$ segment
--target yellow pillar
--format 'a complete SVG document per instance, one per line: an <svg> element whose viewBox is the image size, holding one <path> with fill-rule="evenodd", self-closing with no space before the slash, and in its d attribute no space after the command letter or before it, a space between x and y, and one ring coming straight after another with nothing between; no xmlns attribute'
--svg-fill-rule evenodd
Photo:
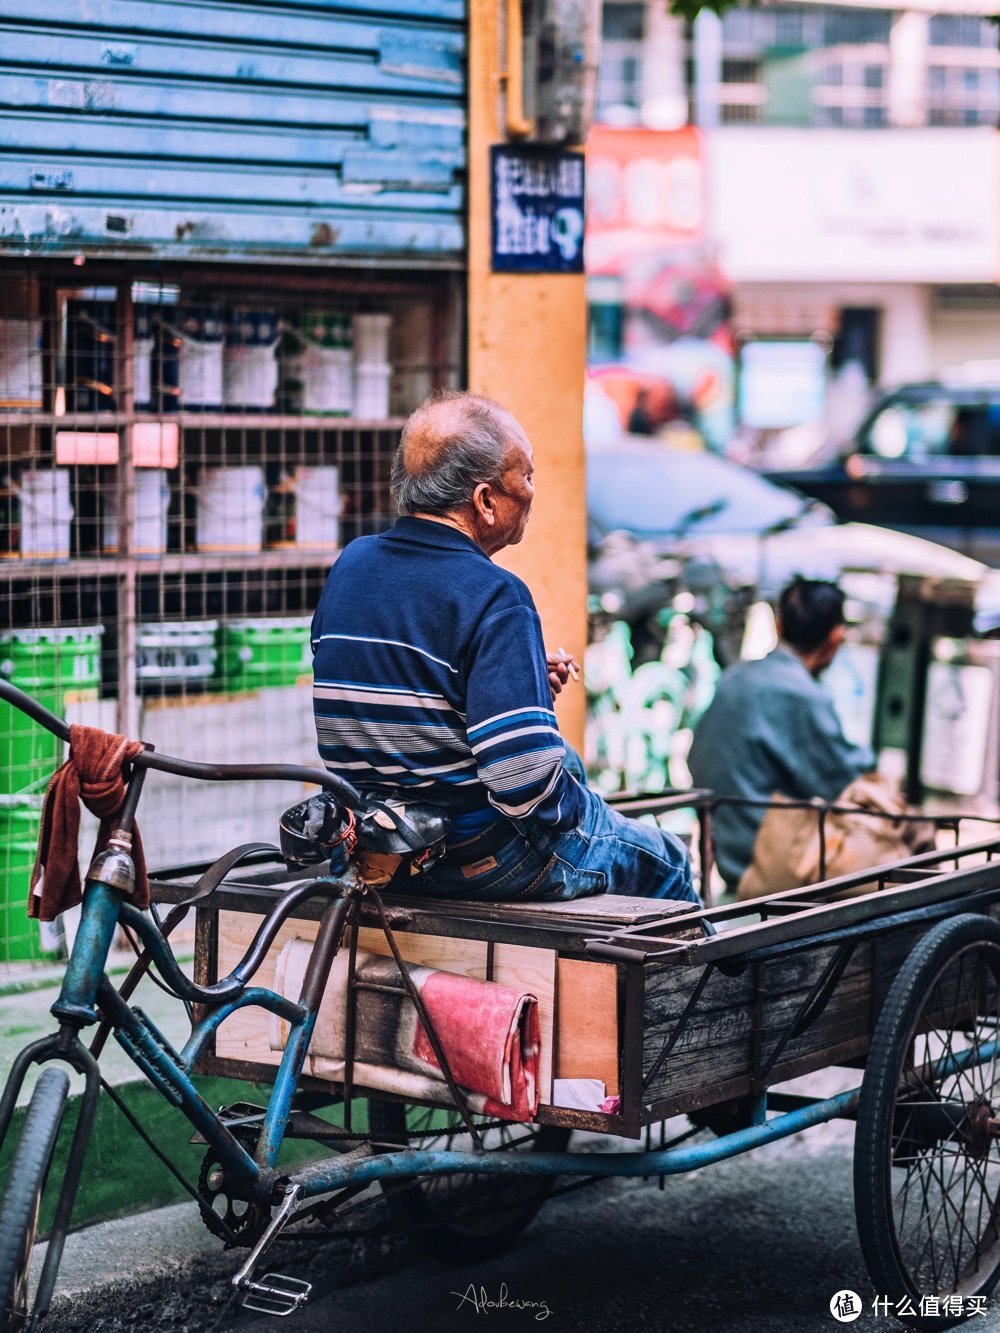
<svg viewBox="0 0 1000 1333"><path fill-rule="evenodd" d="M582 409L586 348L586 303L583 274L493 274L490 265L490 145L504 141L501 77L500 5L497 0L470 0L469 117L468 346L469 388L504 403L523 425L532 443L536 466L536 501L524 542L502 554L501 561L529 584L541 616L547 647L571 650L581 662L587 639L584 469ZM562 732L571 743L582 746L585 701L582 686L569 681L556 706Z"/></svg>

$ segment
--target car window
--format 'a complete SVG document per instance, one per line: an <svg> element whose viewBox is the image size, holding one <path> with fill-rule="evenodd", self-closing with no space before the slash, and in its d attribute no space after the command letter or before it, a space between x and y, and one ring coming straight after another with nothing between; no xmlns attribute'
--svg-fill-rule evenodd
<svg viewBox="0 0 1000 1333"><path fill-rule="evenodd" d="M929 400L922 402L898 402L888 405L873 418L863 442L863 451L890 460L899 459L919 463L939 458L956 457L1000 457L1000 403L963 404L945 400Z"/></svg>

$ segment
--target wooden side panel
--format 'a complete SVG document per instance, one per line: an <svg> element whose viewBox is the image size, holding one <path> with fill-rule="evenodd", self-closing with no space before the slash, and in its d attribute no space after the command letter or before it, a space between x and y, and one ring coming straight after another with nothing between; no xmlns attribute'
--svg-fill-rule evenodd
<svg viewBox="0 0 1000 1333"><path fill-rule="evenodd" d="M552 1062L556 956L553 951L499 943L493 950L492 979L501 984L528 991L538 998L540 1029L540 1077L541 1100L548 1105L551 1099ZM487 976L488 942L397 932L395 937L401 956L409 962L484 980ZM261 1010L249 1009L235 1012L220 1028L216 1038L216 1057L277 1066L281 1053L270 1049L269 1016ZM218 919L218 975L226 975L245 953L263 917L251 913L221 912ZM284 924L255 979L255 984L272 988L276 958L289 939L315 940L319 923L295 919ZM359 947L386 957L391 952L382 931L363 927L359 934Z"/></svg>
<svg viewBox="0 0 1000 1333"><path fill-rule="evenodd" d="M262 1010L248 1008L235 1013L223 1023L216 1035L216 1054L218 1058L252 1062L276 1067L280 1062L280 1052L271 1051L269 1040L269 1016ZM220 912L218 918L217 954L218 960L218 976L224 976L237 964L248 948L263 917L248 913ZM293 919L282 926L272 947L254 978L254 984L273 989L275 964L279 952L290 939L315 940L319 923Z"/></svg>
<svg viewBox="0 0 1000 1333"><path fill-rule="evenodd" d="M407 962L430 967L482 980L486 980L488 947L486 941L474 941L449 937L397 932L395 938L400 954ZM389 956L391 951L382 930L363 928L359 932L359 948L381 956Z"/></svg>
<svg viewBox="0 0 1000 1333"><path fill-rule="evenodd" d="M650 965L646 976L642 1068L645 1081L668 1043L677 1035L670 1052L651 1078L641 1098L643 1117L650 1119L719 1101L750 1093L756 1070L766 1070L784 1036L834 957L836 946L828 946L750 966L734 977L713 971L697 1002L682 1024L681 1019L704 969ZM785 1040L773 1068L765 1076L766 1085L866 1053L881 1003L901 965L923 932L923 928L858 943L826 1006L803 1032Z"/></svg>
<svg viewBox="0 0 1000 1333"><path fill-rule="evenodd" d="M562 1079L597 1078L604 1082L607 1095L618 1094L619 1087L617 968L613 965L560 958L557 963L558 1016L557 1020L555 1076Z"/></svg>

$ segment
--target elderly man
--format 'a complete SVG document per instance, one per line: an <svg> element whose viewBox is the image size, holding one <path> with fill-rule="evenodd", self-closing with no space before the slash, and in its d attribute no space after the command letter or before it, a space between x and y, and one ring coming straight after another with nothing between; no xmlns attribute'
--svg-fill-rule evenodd
<svg viewBox="0 0 1000 1333"><path fill-rule="evenodd" d="M522 540L534 494L532 447L516 419L496 402L475 395L448 392L424 403L407 421L393 465L391 487L401 517L390 531L351 542L331 571L313 622L314 705L320 754L326 765L369 792L404 791L444 807L453 822L447 852L423 883L433 895L490 900L564 899L605 892L696 900L686 850L673 836L619 816L570 771L551 700L568 678L573 659L564 654L545 655L538 615L525 583L491 561L496 552Z"/></svg>
<svg viewBox="0 0 1000 1333"><path fill-rule="evenodd" d="M831 697L817 679L835 658L844 638L843 591L832 582L796 578L781 594L777 610L778 646L763 660L738 662L723 672L713 701L697 726L687 762L695 785L711 788L716 796L769 801L777 795L800 801L817 797L832 802L855 779L875 766L870 749L854 745L845 737ZM752 860L756 838L765 816L765 808L722 804L715 813L713 827L717 863L728 888L735 890Z"/></svg>

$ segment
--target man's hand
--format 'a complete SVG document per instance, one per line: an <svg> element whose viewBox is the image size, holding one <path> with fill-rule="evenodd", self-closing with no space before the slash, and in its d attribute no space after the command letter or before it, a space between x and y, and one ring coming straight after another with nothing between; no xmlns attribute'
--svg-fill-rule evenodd
<svg viewBox="0 0 1000 1333"><path fill-rule="evenodd" d="M572 655L561 647L557 651L548 653L546 658L551 691L554 698L560 693L567 680L571 678L575 681L580 681L580 669L579 664Z"/></svg>

